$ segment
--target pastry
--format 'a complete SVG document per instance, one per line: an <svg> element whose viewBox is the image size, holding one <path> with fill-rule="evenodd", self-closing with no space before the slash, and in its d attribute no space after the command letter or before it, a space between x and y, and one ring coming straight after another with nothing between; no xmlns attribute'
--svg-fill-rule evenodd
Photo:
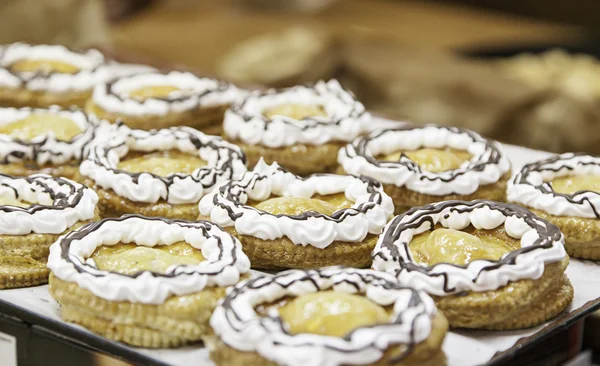
<svg viewBox="0 0 600 366"><path fill-rule="evenodd" d="M100 118L113 122L122 121L132 128L147 130L165 128L176 126L189 126L211 134L220 134L224 113L231 103L243 96L245 92L230 84L213 79L200 77L188 72L173 71L168 73L155 72L122 77L104 84L100 84L95 87L93 94L86 104L86 111L95 114Z"/></svg>
<svg viewBox="0 0 600 366"><path fill-rule="evenodd" d="M574 153L567 153L526 165L522 169L509 184L507 194L509 201L525 206L537 215L558 226L565 236L565 247L570 256L581 258L600 260L600 157Z"/></svg>
<svg viewBox="0 0 600 366"><path fill-rule="evenodd" d="M80 179L95 190L100 198L99 205L102 217L117 217L127 213L190 220L195 220L198 216L198 201L222 181L239 177L246 171L244 156L240 149L216 136L209 136L188 127L173 127L165 129L147 131L131 129L119 123L115 125L107 138L93 146L88 157L80 166Z"/></svg>
<svg viewBox="0 0 600 366"><path fill-rule="evenodd" d="M558 227L538 217L520 206L483 200L469 201L446 201L415 208L395 218L386 226L373 253L373 269L393 273L402 285L410 286L428 293L433 297L439 310L443 312L451 327L501 330L527 328L540 324L559 314L569 306L573 297L573 288L564 272L568 264L568 258L564 246L564 238Z"/></svg>
<svg viewBox="0 0 600 366"><path fill-rule="evenodd" d="M448 328L447 320L438 312L431 298L422 292L398 285L394 278L369 270L361 270L338 267L331 267L318 270L292 270L283 272L271 277L260 277L238 284L217 307L210 322L215 334L204 339L212 360L219 366L240 366L244 365L263 366L286 365L290 366L311 365L317 366L360 365L407 365L437 366L447 364L441 346Z"/></svg>
<svg viewBox="0 0 600 366"><path fill-rule="evenodd" d="M48 282L48 272L46 265L50 245L56 241L59 236L97 218L96 205L98 197L91 189L67 179L55 178L42 174L21 178L0 174L0 289L33 286Z"/></svg>
<svg viewBox="0 0 600 366"><path fill-rule="evenodd" d="M510 176L510 162L502 152L498 143L485 139L474 132L460 128L429 125L424 127L415 127L407 126L376 131L359 138L339 151L338 160L342 172L367 176L382 182L387 194L392 197L397 214L405 211L413 207L444 200L459 199L463 200L484 199L505 201L506 183Z"/></svg>
<svg viewBox="0 0 600 366"><path fill-rule="evenodd" d="M23 43L16 43L0 47L0 106L7 107L28 107L45 108L56 105L66 108L73 106L83 107L92 92L94 86L121 75L127 75L154 70L149 66L121 64L107 59L100 51L93 49L78 52L59 45L31 45Z"/></svg>
<svg viewBox="0 0 600 366"><path fill-rule="evenodd" d="M317 174L302 178L287 171L275 163L268 165L261 160L254 170L245 174L241 179L227 182L202 199L199 206L201 218L207 218L223 227L242 242L244 252L248 255L254 268L269 269L300 268L316 268L332 265L343 265L355 267L368 267L371 262L370 254L381 231L393 211L392 201L383 191L381 184L369 178L328 174Z"/></svg>
<svg viewBox="0 0 600 366"><path fill-rule="evenodd" d="M248 158L249 167L253 167L261 157L268 163L277 162L290 171L299 175L306 175L314 173L333 172L337 166L336 155L340 148L361 134L367 131L370 115L361 103L355 100L350 92L342 88L336 80L325 82L320 81L313 86L298 86L286 89L273 89L253 92L244 100L235 104L226 112L223 126L225 137L230 141L241 146Z"/></svg>
<svg viewBox="0 0 600 366"><path fill-rule="evenodd" d="M100 137L99 131L100 123L94 118L79 110L62 110L56 106L48 109L14 108L0 108L0 169L0 173L22 176L26 176L37 173L43 173L73 179L78 171L79 166L91 143Z"/></svg>
<svg viewBox="0 0 600 366"><path fill-rule="evenodd" d="M225 295L225 288L238 282L249 270L250 265L237 240L212 223L206 222L192 222L128 215L120 218L106 219L85 226L64 236L52 245L47 267L51 270L49 291L61 306L61 317L66 321L79 324L107 338L136 346L150 348L175 347L200 340L209 331L209 319L218 300Z"/></svg>

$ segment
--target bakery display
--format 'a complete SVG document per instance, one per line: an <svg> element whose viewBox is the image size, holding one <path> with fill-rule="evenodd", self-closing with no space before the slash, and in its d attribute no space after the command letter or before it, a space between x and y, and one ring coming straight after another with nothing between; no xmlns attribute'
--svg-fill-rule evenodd
<svg viewBox="0 0 600 366"><path fill-rule="evenodd" d="M262 157L267 163L277 162L295 174L304 175L315 173L334 172L337 165L335 156L340 148L368 130L370 115L361 103L356 100L350 92L342 88L336 80L326 82L320 81L313 85L253 92L243 100L232 105L225 115L223 128L226 139L242 147L248 158L249 166L253 167Z"/></svg>
<svg viewBox="0 0 600 366"><path fill-rule="evenodd" d="M519 206L483 200L469 202L447 201L414 208L402 215L396 217L386 226L373 253L373 268L394 274L401 284L425 291L433 297L439 310L446 316L451 327L501 330L527 328L540 324L557 315L568 307L573 297L573 288L564 271L570 261L564 247L564 236L557 227Z"/></svg>
<svg viewBox="0 0 600 366"><path fill-rule="evenodd" d="M207 222L192 222L128 215L120 218L106 219L86 225L64 236L51 246L48 267L51 271L49 291L61 306L60 311L63 319L83 326L110 339L136 346L154 348L175 347L200 340L209 330L209 319L218 300L225 295L225 288L236 283L247 274L250 265L237 240L217 226Z"/></svg>
<svg viewBox="0 0 600 366"><path fill-rule="evenodd" d="M398 285L394 278L369 270L361 270L338 267L316 270L290 270L271 276L255 278L237 285L217 307L210 322L215 334L205 339L213 361L218 365L351 365L444 365L446 361L441 346L448 328L446 319L438 312L431 298L422 292Z"/></svg>
<svg viewBox="0 0 600 366"><path fill-rule="evenodd" d="M381 182L387 194L393 199L396 213L401 213L413 207L444 200L459 199L463 200L484 199L505 201L506 183L510 176L510 162L503 153L498 143L486 139L472 131L458 128L429 125L424 127L409 126L378 130L357 139L339 150L338 160L342 172L368 176Z"/></svg>
<svg viewBox="0 0 600 366"><path fill-rule="evenodd" d="M101 137L99 130L100 124L94 117L86 115L83 111L75 109L71 110L62 110L56 106L46 109L18 108L0 108L0 143L2 147L0 151L0 172L18 176L26 176L37 173L44 173L59 177L74 178L78 171L80 163L85 156L90 145L93 141Z"/></svg>
<svg viewBox="0 0 600 366"><path fill-rule="evenodd" d="M0 107L21 107L46 108L55 105L65 108L73 106L82 107L91 94L93 87L97 84L105 82L115 77L153 70L150 66L123 64L107 59L99 50L74 51L60 45L31 45L23 43L15 43L8 45L0 46Z"/></svg>
<svg viewBox="0 0 600 366"><path fill-rule="evenodd" d="M118 217L124 214L133 214L191 220L198 218L198 202L217 185L226 180L239 178L246 170L244 155L238 147L223 140L219 137L206 135L196 130L186 127L173 127L165 129L147 131L133 129L121 124L114 125L109 136L102 142L95 144L88 157L80 166L80 179L94 189L100 197L99 205L102 217Z"/></svg>
<svg viewBox="0 0 600 366"><path fill-rule="evenodd" d="M42 174L21 178L0 174L0 289L33 286L48 282L48 270L45 266L51 244L60 236L97 218L96 204L99 197L90 189L67 179L55 178Z"/></svg>
<svg viewBox="0 0 600 366"><path fill-rule="evenodd" d="M122 77L96 86L92 96L86 104L85 110L111 122L122 121L132 128L148 130L166 128L176 126L185 126L192 127L210 134L220 134L223 117L226 109L233 103L244 96L246 92L228 83L214 79L197 76L189 72L172 71L167 73L158 72L146 73Z"/></svg>
<svg viewBox="0 0 600 366"><path fill-rule="evenodd" d="M525 165L509 184L507 194L509 201L525 206L537 215L558 226L565 237L565 247L570 256L587 259L600 259L600 158L580 153L568 153Z"/></svg>
<svg viewBox="0 0 600 366"><path fill-rule="evenodd" d="M328 174L317 174L302 178L287 171L275 163L270 165L260 161L254 170L245 174L241 179L227 182L201 200L199 206L201 218L206 218L220 225L239 239L254 268L269 269L302 268L316 268L332 265L343 265L355 267L365 267L371 264L370 254L381 231L394 211L392 201L385 193L380 183L366 177Z"/></svg>

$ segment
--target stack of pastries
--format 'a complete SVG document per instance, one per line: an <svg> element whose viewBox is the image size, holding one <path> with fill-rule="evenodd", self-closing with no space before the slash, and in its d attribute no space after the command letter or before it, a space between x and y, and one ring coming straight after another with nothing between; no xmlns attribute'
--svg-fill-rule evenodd
<svg viewBox="0 0 600 366"><path fill-rule="evenodd" d="M447 361L441 347L449 327L500 330L527 328L540 324L568 309L574 290L565 272L570 256L600 260L600 158L571 153L527 165L512 178L511 165L500 145L469 130L431 125L416 127L405 124L374 130L372 117L358 100L335 80L285 89L246 91L225 82L176 71L160 72L144 66L116 64L97 51L77 52L60 47L17 44L2 47L0 68L0 91L0 243L0 289L49 284L50 293L60 305L61 316L110 339L141 347L175 347L203 340L217 365L383 365L392 362L402 365L442 365Z"/></svg>

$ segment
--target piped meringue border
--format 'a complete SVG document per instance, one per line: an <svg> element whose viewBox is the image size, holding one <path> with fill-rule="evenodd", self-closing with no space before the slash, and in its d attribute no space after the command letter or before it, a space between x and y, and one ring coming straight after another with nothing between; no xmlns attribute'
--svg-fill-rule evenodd
<svg viewBox="0 0 600 366"><path fill-rule="evenodd" d="M224 227L234 226L238 234L251 236L266 240L272 240L283 237L289 238L294 244L324 248L335 241L360 242L369 234L379 235L394 210L392 200L384 191L380 183L369 178L348 175L316 174L303 178L290 173L275 163L268 165L261 160L253 171L248 172L240 179L227 182L200 200L199 209L202 215L209 216L212 221ZM352 207L336 211L330 216L315 212L307 212L301 215L274 215L246 205L247 200L264 201L272 195L311 198L314 194L327 195L343 192L348 199L355 201Z"/></svg>
<svg viewBox="0 0 600 366"><path fill-rule="evenodd" d="M0 165L28 160L33 161L41 165L49 163L55 165L62 164L72 160L80 161L85 157L88 147L98 136L98 129L101 123L93 116L88 115L79 109L64 110L54 106L47 109L17 108L0 108L0 127L29 117L33 114L49 114L69 119L75 123L82 131L82 132L69 141L58 141L53 134L36 137L30 141L23 141L4 134L0 134Z"/></svg>
<svg viewBox="0 0 600 366"><path fill-rule="evenodd" d="M80 173L94 181L100 187L113 190L117 195L136 202L155 203L162 199L172 204L196 203L217 185L226 180L239 178L246 172L245 157L240 148L216 136L210 136L188 127L176 127L149 131L132 129L118 122L108 133L109 137L100 142L94 144L87 159L80 165ZM130 151L152 152L175 149L185 153L196 154L207 162L207 166L201 167L190 174L177 173L164 177L145 172L139 173L131 173L117 168L119 161Z"/></svg>
<svg viewBox="0 0 600 366"><path fill-rule="evenodd" d="M510 162L503 153L498 143L484 138L472 131L454 127L428 125L422 127L408 126L374 131L366 136L360 137L340 150L338 154L338 162L347 173L365 175L378 180L384 184L391 184L399 187L404 186L419 193L439 196L453 194L468 195L474 193L481 186L498 182L510 169ZM442 148L448 147L469 152L473 157L457 169L439 173L422 170L416 163L403 154L397 162L376 160L375 156L382 154L390 154L400 150L413 150L421 148Z"/></svg>
<svg viewBox="0 0 600 366"><path fill-rule="evenodd" d="M398 285L394 278L375 271L335 267L331 267L318 270L290 270L271 276L258 277L241 283L235 286L215 310L211 319L211 326L224 343L240 351L255 351L265 358L278 364L293 365L318 365L370 364L380 359L387 348L401 344L414 345L426 339L432 331L432 318L436 313L436 308L432 299L424 293ZM365 295L368 299L382 306L393 306L393 312L389 323L357 328L344 337L334 337L302 333L293 335L287 332L276 309L265 316L259 316L254 308L259 304L276 301L287 296L299 296L324 290Z"/></svg>
<svg viewBox="0 0 600 366"><path fill-rule="evenodd" d="M0 196L33 203L28 207L20 207L8 205L0 206L0 235L27 235L31 233L44 234L61 234L79 221L85 221L94 218L98 197L94 191L83 185L64 178L56 178L43 174L37 174L22 178L0 174Z"/></svg>
<svg viewBox="0 0 600 366"><path fill-rule="evenodd" d="M351 141L367 130L371 117L362 104L355 99L351 92L347 91L335 79L327 82L320 81L313 85L300 86L284 89L273 89L253 92L240 102L233 104L225 115L223 127L227 137L249 144L258 144L273 148L302 144L319 145L332 141ZM327 113L327 117L315 116L297 120L286 116L276 115L269 119L262 113L266 109L286 103L313 105L322 105Z"/></svg>
<svg viewBox="0 0 600 366"><path fill-rule="evenodd" d="M32 45L24 43L16 43L0 47L0 87L11 88L23 88L35 91L47 91L55 93L79 92L90 90L97 84L106 82L115 77L154 70L152 67L141 65L123 64L106 59L102 53L95 49L84 51L73 51L61 45ZM46 74L34 72L13 72L8 69L15 62L27 59L40 59L60 61L78 66L80 70L73 74L54 72Z"/></svg>
<svg viewBox="0 0 600 366"><path fill-rule="evenodd" d="M536 216L529 211L517 205L483 200L476 200L471 202L457 201L446 201L420 207L414 208L390 221L379 238L373 253L373 269L394 274L402 284L420 289L432 295L443 296L469 291L481 292L498 289L512 281L527 279L537 279L541 277L547 264L563 260L567 256L564 246L564 236L556 226ZM520 239L521 248L507 253L499 260L476 260L464 266L443 263L427 266L415 262L411 255L409 245L414 236L431 229L437 223L446 228L461 230L471 225L478 229L492 230L503 224L507 234L516 239Z"/></svg>
<svg viewBox="0 0 600 366"><path fill-rule="evenodd" d="M600 193L592 191L580 191L573 194L563 194L554 191L549 181L556 178L568 175L587 174L600 176L600 157L593 156L582 153L566 153L525 165L521 170L508 184L507 197L509 201L524 205L557 216L571 216L587 218L600 218Z"/></svg>
<svg viewBox="0 0 600 366"><path fill-rule="evenodd" d="M154 115L164 116L171 112L183 112L203 107L224 106L230 104L244 96L246 92L228 83L214 79L204 77L200 77L188 72L172 71L168 73L153 72L149 73L143 73L119 78L104 84L98 84L93 90L92 101L103 109L109 112L135 116ZM142 100L129 97L129 93L137 89L154 86L165 86L163 85L176 86L185 92L175 92L167 98L159 98L153 97Z"/></svg>
<svg viewBox="0 0 600 366"><path fill-rule="evenodd" d="M179 296L198 292L209 286L227 287L238 282L241 275L249 272L250 262L242 250L239 241L214 224L204 221L193 222L145 217L137 215L125 215L119 218L104 219L84 226L63 236L50 247L48 267L55 276L65 281L72 282L101 298L112 301L128 301L133 303L160 304L164 302L171 296ZM130 275L97 269L94 260L87 258L100 246L121 243L133 243L143 246L170 245L182 241L201 251L206 260L196 265L172 265L165 274L143 271Z"/></svg>

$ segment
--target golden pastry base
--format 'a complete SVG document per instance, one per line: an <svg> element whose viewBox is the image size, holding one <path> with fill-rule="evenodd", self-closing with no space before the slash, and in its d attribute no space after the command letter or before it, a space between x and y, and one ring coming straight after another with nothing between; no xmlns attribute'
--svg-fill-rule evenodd
<svg viewBox="0 0 600 366"><path fill-rule="evenodd" d="M91 96L92 91L90 90L79 92L70 92L58 94L55 94L43 91L33 91L26 89L0 88L0 107L11 107L20 108L24 107L39 108L47 108L54 105L58 105L62 108L67 109L73 106L83 108L87 99Z"/></svg>
<svg viewBox="0 0 600 366"><path fill-rule="evenodd" d="M95 296L89 291L79 287L76 283L63 281L50 273L49 288L50 293L61 306L61 317L66 321L79 324L107 338L139 347L150 348L158 348L177 347L190 343L198 341L210 331L209 320L219 299L225 296L225 288L212 287L193 294L181 296L173 296L160 305L133 303L122 301L111 301Z"/></svg>
<svg viewBox="0 0 600 366"><path fill-rule="evenodd" d="M370 266L372 262L371 255L378 237L369 234L362 242L346 242L336 241L325 248L321 249L311 246L296 245L286 237L273 240L263 240L255 237L238 234L232 226L224 229L241 241L243 251L249 258L253 268L269 270L292 269L312 269L335 265L339 265L357 268L365 268Z"/></svg>
<svg viewBox="0 0 600 366"><path fill-rule="evenodd" d="M46 267L46 264L49 253L49 247L62 235L78 228L90 222L100 220L96 214L96 219L77 223L61 234L40 234L34 233L26 235L0 235L0 289L7 288L15 288L32 286L42 284L47 282L49 272Z"/></svg>
<svg viewBox="0 0 600 366"><path fill-rule="evenodd" d="M249 170L254 167L261 157L269 164L276 162L284 168L297 175L304 176L315 173L334 173L337 167L337 156L339 149L347 144L344 142L332 142L320 145L303 145L301 144L288 147L278 148L271 148L259 145L249 145L237 140L232 140L224 137L229 141L241 147L247 158Z"/></svg>
<svg viewBox="0 0 600 366"><path fill-rule="evenodd" d="M431 335L425 340L415 346L408 355L399 362L391 362L397 357L401 355L406 349L406 347L396 347L388 349L380 360L369 365L378 366L387 366L391 364L401 366L439 366L446 365L446 359L441 347L449 325L443 315L439 314L433 319ZM248 365L257 366L276 366L277 364L261 356L256 352L245 352L239 351L227 345L213 334L209 337L205 338L205 343L210 351L210 356L217 366L244 366Z"/></svg>
<svg viewBox="0 0 600 366"><path fill-rule="evenodd" d="M167 128L177 126L188 126L209 134L220 134L222 129L223 117L229 105L224 105L212 107L205 107L179 113L170 113L164 116L132 116L115 113L104 110L90 99L85 105L85 111L94 114L101 119L107 120L112 123L118 121L122 121L131 128L146 130Z"/></svg>
<svg viewBox="0 0 600 366"><path fill-rule="evenodd" d="M583 259L600 260L600 219L565 216L555 216L546 212L534 209L528 207L528 209L538 216L558 226L565 237L565 248L570 256Z"/></svg>
<svg viewBox="0 0 600 366"><path fill-rule="evenodd" d="M447 296L433 296L439 311L443 312L452 328L490 329L495 330L506 330L528 328L538 325L557 315L567 308L573 298L573 287L564 272L568 264L568 258L561 262L547 265L543 275L538 280L523 280L512 282L498 290L481 292L471 292Z"/></svg>
<svg viewBox="0 0 600 366"><path fill-rule="evenodd" d="M172 219L179 219L193 221L197 219L199 214L198 203L173 205L163 201L155 203L139 203L117 195L110 189L104 189L96 186L92 180L88 179L83 179L83 183L94 190L98 194L99 198L98 206L101 218L110 218L119 217L126 214L138 214L150 217L160 217Z"/></svg>
<svg viewBox="0 0 600 366"><path fill-rule="evenodd" d="M41 173L48 174L57 178L62 177L70 179L75 179L78 174L80 162L70 161L58 166L46 164L41 166L34 162L30 161L19 162L6 164L0 164L0 173L5 174L22 177L28 176L34 174Z"/></svg>

